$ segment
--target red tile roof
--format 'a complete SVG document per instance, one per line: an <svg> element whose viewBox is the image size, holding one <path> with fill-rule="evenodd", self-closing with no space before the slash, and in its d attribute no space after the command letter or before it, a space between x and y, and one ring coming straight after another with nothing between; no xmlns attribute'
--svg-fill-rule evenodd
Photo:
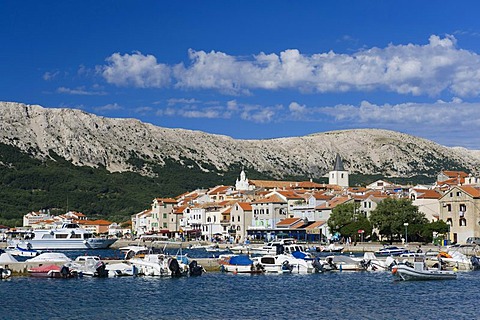
<svg viewBox="0 0 480 320"><path fill-rule="evenodd" d="M213 188L209 191L208 190L207 194L223 194L227 192L228 190L229 189L233 187L229 186L225 186L221 185L223 186L217 186Z"/></svg>
<svg viewBox="0 0 480 320"><path fill-rule="evenodd" d="M436 191L434 190L415 189L412 189L418 194L417 199L440 199L442 195Z"/></svg>
<svg viewBox="0 0 480 320"><path fill-rule="evenodd" d="M480 188L471 186L461 186L460 189L461 189L470 195L474 198L480 198Z"/></svg>
<svg viewBox="0 0 480 320"><path fill-rule="evenodd" d="M252 211L252 208L251 203L241 202L239 202L238 205L245 211Z"/></svg>
<svg viewBox="0 0 480 320"><path fill-rule="evenodd" d="M159 202L167 203L176 204L178 201L172 198L157 198L155 199Z"/></svg>
<svg viewBox="0 0 480 320"><path fill-rule="evenodd" d="M259 199L253 202L253 204L264 203L286 203L285 201L278 196L276 195L272 195L272 196L265 198Z"/></svg>
<svg viewBox="0 0 480 320"><path fill-rule="evenodd" d="M325 221L315 221L315 222L307 226L305 229L312 229L322 226L327 222Z"/></svg>

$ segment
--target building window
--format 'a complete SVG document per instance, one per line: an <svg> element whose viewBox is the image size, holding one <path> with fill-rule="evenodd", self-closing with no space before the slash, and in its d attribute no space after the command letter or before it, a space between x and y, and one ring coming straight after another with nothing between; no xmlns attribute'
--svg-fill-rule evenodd
<svg viewBox="0 0 480 320"><path fill-rule="evenodd" d="M453 223L452 218L448 218L446 222L449 226L450 224L450 227L453 227Z"/></svg>
<svg viewBox="0 0 480 320"><path fill-rule="evenodd" d="M165 212L163 215L164 220L165 219L167 218L167 214Z"/></svg>
<svg viewBox="0 0 480 320"><path fill-rule="evenodd" d="M466 223L466 219L464 218L460 218L459 221L459 226L464 226L468 225Z"/></svg>
<svg viewBox="0 0 480 320"><path fill-rule="evenodd" d="M461 192L457 192L456 194L458 198L459 197L461 196Z"/></svg>
<svg viewBox="0 0 480 320"><path fill-rule="evenodd" d="M450 192L449 196L450 194L450 197L453 197L453 192Z"/></svg>
<svg viewBox="0 0 480 320"><path fill-rule="evenodd" d="M451 212L452 211L452 207L451 204L447 204L446 207L448 212Z"/></svg>

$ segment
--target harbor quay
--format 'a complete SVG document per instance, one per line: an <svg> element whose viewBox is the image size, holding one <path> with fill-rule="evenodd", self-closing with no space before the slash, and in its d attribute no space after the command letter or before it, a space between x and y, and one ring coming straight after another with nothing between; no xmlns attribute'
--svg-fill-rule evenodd
<svg viewBox="0 0 480 320"><path fill-rule="evenodd" d="M196 245L211 245L211 242L201 241L178 242L172 241L137 241L118 239L109 249L116 250L131 245L140 245L154 248L177 249L182 249L184 254L188 254L188 249ZM38 267L47 264L54 264L62 267L65 262L35 262L19 261L0 264L0 267L10 269L13 276L26 276L30 268ZM364 242L345 246L342 255L354 254L359 255L366 252L374 252L379 250L385 246L381 243ZM221 272L218 255L210 257L196 257L191 259L196 261L208 272ZM412 251L420 249L424 252L433 251L439 252L448 248L429 244L410 243L408 244L398 244ZM124 259L102 259L106 265L111 264L126 262ZM228 249L234 245L227 243L217 243L218 247L228 254ZM320 247L320 243L302 243L307 247L312 248ZM252 248L264 246L264 243L251 244ZM1 242L0 248L5 248L7 243ZM93 249L89 254L95 254Z"/></svg>

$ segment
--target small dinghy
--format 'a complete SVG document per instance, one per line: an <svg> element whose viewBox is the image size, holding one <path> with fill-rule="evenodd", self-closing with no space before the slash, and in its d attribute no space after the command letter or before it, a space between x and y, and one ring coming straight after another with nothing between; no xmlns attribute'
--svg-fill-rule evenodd
<svg viewBox="0 0 480 320"><path fill-rule="evenodd" d="M441 267L442 263L438 263L438 268L427 268L425 264L425 256L415 256L413 265L407 262L397 265L392 268L392 273L396 279L401 280L407 281L412 280L447 280L456 279L457 275L454 271L442 270Z"/></svg>

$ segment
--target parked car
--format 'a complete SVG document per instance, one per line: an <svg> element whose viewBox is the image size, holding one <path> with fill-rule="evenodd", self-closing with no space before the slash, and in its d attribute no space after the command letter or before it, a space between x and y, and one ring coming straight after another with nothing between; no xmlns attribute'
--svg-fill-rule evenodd
<svg viewBox="0 0 480 320"><path fill-rule="evenodd" d="M469 244L473 244L480 245L480 237L469 237L468 239L467 237L466 243Z"/></svg>

